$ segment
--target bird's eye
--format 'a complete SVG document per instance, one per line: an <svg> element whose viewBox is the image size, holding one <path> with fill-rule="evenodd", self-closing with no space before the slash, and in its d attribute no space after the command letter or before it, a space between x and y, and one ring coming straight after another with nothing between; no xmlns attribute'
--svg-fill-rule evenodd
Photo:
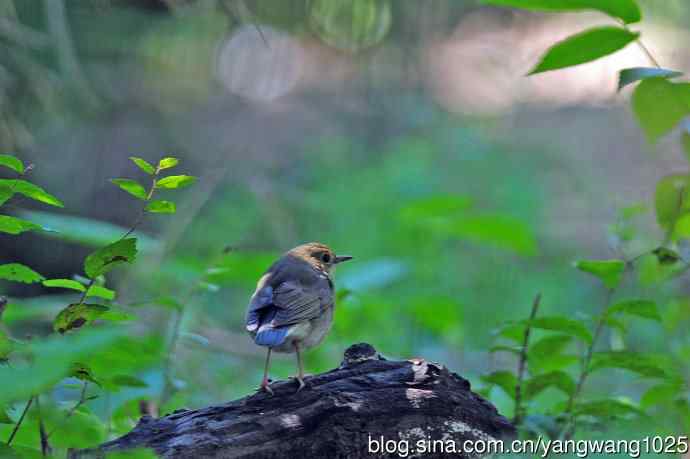
<svg viewBox="0 0 690 459"><path fill-rule="evenodd" d="M331 257L329 253L325 252L321 255L321 260L325 263L330 263L331 259Z"/></svg>

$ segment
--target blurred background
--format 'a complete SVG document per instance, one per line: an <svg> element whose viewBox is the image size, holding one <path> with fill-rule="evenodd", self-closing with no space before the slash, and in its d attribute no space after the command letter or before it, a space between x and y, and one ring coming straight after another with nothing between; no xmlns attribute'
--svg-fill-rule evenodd
<svg viewBox="0 0 690 459"><path fill-rule="evenodd" d="M576 258L614 258L620 245L621 213L640 203L626 246L630 256L662 239L649 208L657 179L687 165L676 141L663 141L653 149L647 144L628 106L629 89L616 93L616 73L620 68L648 65L646 56L635 46L593 63L525 78L549 45L585 27L612 21L599 13L543 14L483 6L476 1L270 0L5 0L0 3L0 150L35 164L30 179L65 201L62 210L18 200L5 210L54 230L0 238L0 263L23 262L50 279L81 275L84 256L116 238L136 219L139 203L107 181L115 177L146 178L127 157L138 156L155 163L162 155L181 158L180 171L200 177L196 185L170 197L178 203L176 216L148 216L137 230L141 252L134 268L115 270L107 285L119 291L117 301L140 318L130 333L157 336L150 346L158 352L179 318L181 331L172 358L155 356L138 373L148 386L121 390L94 409L121 415L113 431L124 432L138 419L138 400L158 397L167 370L175 385L161 411L225 401L248 394L260 383L264 352L243 332L244 309L260 275L279 254L302 242L320 241L356 259L337 270L339 298L334 329L323 345L305 355L308 372L315 373L337 367L347 345L365 340L391 358L421 357L442 362L481 388L480 374L515 364L511 356L488 352L500 323L526 318L535 293L543 292L543 313L565 313L580 318L600 310L604 295L599 283L571 267ZM664 325L651 323L635 328L624 345L667 354L671 347L690 359L687 331L690 309L682 281L659 286L650 272L636 288L657 299L666 309ZM642 0L644 41L665 68L690 71L689 35L690 5L681 0ZM55 314L77 296L41 286L3 283L0 289L17 307L8 309L3 320L16 336L49 334ZM591 379L586 390L637 398L647 387L623 372L620 378ZM278 356L271 375L281 380L294 373L294 356ZM505 415L511 415L512 403L497 387L487 393ZM164 295L184 305L183 314L147 302ZM677 419L658 420L659 429L677 429ZM563 396L546 390L543 403ZM604 338L614 344L624 338L613 335Z"/></svg>

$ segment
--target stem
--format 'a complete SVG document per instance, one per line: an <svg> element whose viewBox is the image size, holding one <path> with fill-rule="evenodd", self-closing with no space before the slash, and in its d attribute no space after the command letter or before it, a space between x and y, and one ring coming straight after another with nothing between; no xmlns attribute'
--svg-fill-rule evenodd
<svg viewBox="0 0 690 459"><path fill-rule="evenodd" d="M177 309L173 326L172 333L168 347L168 353L166 357L165 364L163 371L163 378L164 384L159 403L159 407L166 403L172 394L173 386L172 388L171 376L172 362L180 332L182 321L183 312Z"/></svg>
<svg viewBox="0 0 690 459"><path fill-rule="evenodd" d="M523 342L521 348L518 364L517 384L515 390L515 411L513 423L518 426L522 419L522 387L527 357L527 352L531 330L531 322L535 319L541 300L541 293L538 293L534 298L528 324L527 325L524 334Z"/></svg>
<svg viewBox="0 0 690 459"><path fill-rule="evenodd" d="M17 423L13 429L7 442L7 445L10 446L20 427L27 413L31 406L35 396L31 396L27 402L23 411Z"/></svg>
<svg viewBox="0 0 690 459"><path fill-rule="evenodd" d="M565 412L569 417L561 433L561 437L568 437L571 435L575 425L575 417L573 411L575 402L582 390L587 378L590 373L590 366L594 351L595 346L603 330L606 321L607 313L615 289L608 289L606 295L603 310L598 320L592 340L588 346L582 362L582 370L577 382L576 387L569 399Z"/></svg>
<svg viewBox="0 0 690 459"><path fill-rule="evenodd" d="M45 425L42 418L41 414L40 403L40 396L36 396L36 407L38 415L41 450L43 457L47 457L51 452L51 448L48 439L48 435L46 432Z"/></svg>
<svg viewBox="0 0 690 459"><path fill-rule="evenodd" d="M646 55L652 64L658 68L662 68L658 62L649 50L638 37L636 41L636 42L640 48Z"/></svg>

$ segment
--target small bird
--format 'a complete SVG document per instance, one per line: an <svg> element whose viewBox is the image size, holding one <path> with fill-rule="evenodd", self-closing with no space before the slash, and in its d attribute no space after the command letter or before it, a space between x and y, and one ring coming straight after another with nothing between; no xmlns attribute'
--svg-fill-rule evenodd
<svg viewBox="0 0 690 459"><path fill-rule="evenodd" d="M353 258L349 256L338 256L326 245L314 241L293 248L272 264L260 279L248 306L246 317L246 329L257 344L268 348L260 390L273 393L269 385L268 376L271 352L296 353L298 369L297 381L299 385L298 392L304 387L304 372L301 351L319 345L331 328L334 310L334 294L333 271L336 265Z"/></svg>

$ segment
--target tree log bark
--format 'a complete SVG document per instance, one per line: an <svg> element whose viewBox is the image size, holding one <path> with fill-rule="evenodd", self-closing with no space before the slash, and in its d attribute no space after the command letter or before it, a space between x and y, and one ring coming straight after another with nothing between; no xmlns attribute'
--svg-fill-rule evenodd
<svg viewBox="0 0 690 459"><path fill-rule="evenodd" d="M450 446L456 449L455 457L474 457L461 447L465 440L480 440L503 439L515 436L515 429L489 402L471 391L469 382L441 365L418 359L406 361L392 361L383 359L372 346L363 343L350 346L340 368L306 378L307 387L298 393L295 381L279 381L272 384L274 395L259 393L221 405L194 410L179 410L158 420L144 415L132 432L90 450L70 451L71 459L102 457L108 452L138 448L150 448L164 458L287 458L294 457L327 458L400 457L405 448L411 457L414 447L418 453L421 440L427 450L421 457L444 457Z"/></svg>

